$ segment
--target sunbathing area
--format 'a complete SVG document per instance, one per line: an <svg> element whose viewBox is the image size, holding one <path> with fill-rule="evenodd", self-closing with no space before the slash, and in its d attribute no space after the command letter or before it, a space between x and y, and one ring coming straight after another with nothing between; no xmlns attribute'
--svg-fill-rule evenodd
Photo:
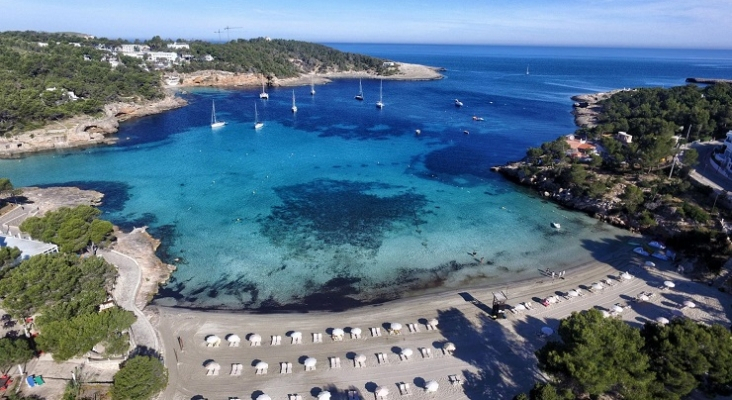
<svg viewBox="0 0 732 400"><path fill-rule="evenodd" d="M262 314L190 311L160 307L158 328L165 345L165 359L170 375L170 384L162 397L173 399L370 399L425 398L455 399L478 398L511 399L517 392L528 390L539 377L534 352L555 336L560 320L573 312L596 308L609 318L620 318L632 324L667 323L674 318L690 318L699 322L729 324L730 319L722 304L729 296L705 284L693 282L677 272L671 261L648 265L643 257L629 251L614 256L606 263L598 262L569 271L561 280L539 274L536 280L513 285L411 298L339 313ZM495 320L491 317L494 292L506 298L502 313Z"/></svg>

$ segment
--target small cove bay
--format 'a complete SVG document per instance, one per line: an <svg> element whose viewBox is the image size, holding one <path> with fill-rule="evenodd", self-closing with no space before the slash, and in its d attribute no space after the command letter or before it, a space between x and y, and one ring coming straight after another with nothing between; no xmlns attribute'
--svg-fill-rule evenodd
<svg viewBox="0 0 732 400"><path fill-rule="evenodd" d="M261 88L193 90L183 96L191 103L184 108L122 124L115 146L34 155L18 160L0 160L0 176L8 176L15 186L73 185L105 192L104 217L126 229L147 225L153 235L163 240L159 256L179 268L155 300L158 304L197 308L280 310L291 309L337 309L429 291L502 282L537 276L546 267L559 271L603 256L605 247L626 233L581 214L563 210L508 182L488 168L523 157L527 148L574 131L570 96L627 87L683 85L685 77L732 77L732 52L707 50L643 50L467 46L430 46L335 44L336 49L445 68L443 80L413 82L383 81L383 109L378 110L379 80L363 80L364 102L356 101L359 80L339 80L317 87L313 97L309 86L295 87L298 113L291 113L292 88L270 88L270 100L259 100ZM211 110L214 99L218 119L228 122L223 128L210 129ZM264 128L253 130L255 103ZM561 230L552 229L550 222L561 222ZM465 105L456 108L455 98Z"/></svg>

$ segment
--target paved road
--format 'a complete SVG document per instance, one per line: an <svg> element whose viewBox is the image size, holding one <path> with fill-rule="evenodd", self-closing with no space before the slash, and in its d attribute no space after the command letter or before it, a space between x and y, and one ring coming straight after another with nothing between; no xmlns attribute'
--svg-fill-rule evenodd
<svg viewBox="0 0 732 400"><path fill-rule="evenodd" d="M699 154L699 162L695 169L690 174L692 178L719 191L720 190L732 191L732 179L726 177L721 173L717 171L718 165L711 160L712 153L714 148L719 146L722 142L705 142L707 143L693 142L690 147L696 149Z"/></svg>

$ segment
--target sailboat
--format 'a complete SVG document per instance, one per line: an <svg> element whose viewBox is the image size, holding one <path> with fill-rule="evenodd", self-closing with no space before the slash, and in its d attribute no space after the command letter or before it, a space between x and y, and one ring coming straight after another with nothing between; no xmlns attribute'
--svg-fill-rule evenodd
<svg viewBox="0 0 732 400"><path fill-rule="evenodd" d="M216 128L224 126L227 123L223 121L217 121L216 117L215 106L215 101L212 101L212 107L211 124L211 128Z"/></svg>
<svg viewBox="0 0 732 400"><path fill-rule="evenodd" d="M260 99L269 99L269 95L268 94L265 90L265 84L263 80L262 82L262 91L259 96Z"/></svg>
<svg viewBox="0 0 732 400"><path fill-rule="evenodd" d="M380 93L379 100L376 104L376 107L380 109L383 108L384 105L382 100L383 82L383 78L380 82Z"/></svg>
<svg viewBox="0 0 732 400"><path fill-rule="evenodd" d="M526 75L529 75L529 66L527 65L526 71Z"/></svg>
<svg viewBox="0 0 732 400"><path fill-rule="evenodd" d="M292 95L292 105L291 109L293 113L296 113L297 111L297 107L295 101L295 95L294 90L293 88Z"/></svg>
<svg viewBox="0 0 732 400"><path fill-rule="evenodd" d="M255 102L255 113L254 126L253 124L254 129L259 129L263 127L264 126L263 122L258 121L258 119L257 106Z"/></svg>
<svg viewBox="0 0 732 400"><path fill-rule="evenodd" d="M363 94L362 86L361 82L361 78L359 81L359 90L358 94L354 97L355 99L361 101L364 99Z"/></svg>
<svg viewBox="0 0 732 400"><path fill-rule="evenodd" d="M310 93L311 95L315 95L314 83L312 77L311 78L311 88Z"/></svg>

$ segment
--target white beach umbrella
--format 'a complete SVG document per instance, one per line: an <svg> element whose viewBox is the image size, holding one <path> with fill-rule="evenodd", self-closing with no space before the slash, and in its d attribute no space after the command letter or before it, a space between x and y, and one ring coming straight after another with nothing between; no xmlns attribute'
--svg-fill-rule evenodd
<svg viewBox="0 0 732 400"><path fill-rule="evenodd" d="M292 332L291 337L294 338L302 338L302 332L296 331L294 332Z"/></svg>
<svg viewBox="0 0 732 400"><path fill-rule="evenodd" d="M650 299L647 295L643 294L639 296L639 299L643 301L649 301Z"/></svg>
<svg viewBox="0 0 732 400"><path fill-rule="evenodd" d="M255 333L256 334L251 334L248 339L251 342L261 342L262 339L260 335Z"/></svg>
<svg viewBox="0 0 732 400"><path fill-rule="evenodd" d="M603 289L603 285L601 283L597 282L592 285L593 290L594 289L599 290Z"/></svg>
<svg viewBox="0 0 732 400"><path fill-rule="evenodd" d="M263 361L259 361L255 366L256 369L267 369L269 364Z"/></svg>
<svg viewBox="0 0 732 400"><path fill-rule="evenodd" d="M554 331L551 327L545 326L541 328L541 332L546 335L551 335L555 332Z"/></svg>
<svg viewBox="0 0 732 400"><path fill-rule="evenodd" d="M519 304L513 307L517 310L525 310L526 308L523 304Z"/></svg>
<svg viewBox="0 0 732 400"><path fill-rule="evenodd" d="M205 341L210 344L214 344L218 342L220 342L220 338L218 336L214 335L210 335L205 338Z"/></svg>
<svg viewBox="0 0 732 400"><path fill-rule="evenodd" d="M691 308L695 308L696 306L696 305L693 301L687 300L688 301L684 301L683 304L686 307Z"/></svg>
<svg viewBox="0 0 732 400"><path fill-rule="evenodd" d="M355 361L360 362L365 362L366 360L366 355L364 354L359 354L355 356Z"/></svg>
<svg viewBox="0 0 732 400"><path fill-rule="evenodd" d="M318 400L330 400L331 398L331 393L328 391L322 391L317 395Z"/></svg>
<svg viewBox="0 0 732 400"><path fill-rule="evenodd" d="M667 318L663 317L658 317L654 320L657 322L663 325L668 324L669 322L669 320Z"/></svg>
<svg viewBox="0 0 732 400"><path fill-rule="evenodd" d="M601 310L601 313L604 318L605 316L605 318L610 316L611 314L607 311L605 310Z"/></svg>
<svg viewBox="0 0 732 400"><path fill-rule="evenodd" d="M580 293L575 290L570 290L568 293L569 296L574 297L578 297Z"/></svg>
<svg viewBox="0 0 732 400"><path fill-rule="evenodd" d="M439 386L438 382L434 381L435 380L431 380L425 383L425 387L426 391L431 392L435 392L438 390Z"/></svg>
<svg viewBox="0 0 732 400"><path fill-rule="evenodd" d="M443 348L447 351L452 351L456 350L456 347L454 343L450 342L446 342L443 346Z"/></svg>
<svg viewBox="0 0 732 400"><path fill-rule="evenodd" d="M651 261L645 261L644 266L649 267L656 267L655 263Z"/></svg>
<svg viewBox="0 0 732 400"><path fill-rule="evenodd" d="M344 334L344 330L340 328L336 328L332 330L332 335L335 336L343 336Z"/></svg>
<svg viewBox="0 0 732 400"><path fill-rule="evenodd" d="M255 399L258 400L271 400L271 397L269 395L265 394L261 394Z"/></svg>
<svg viewBox="0 0 732 400"><path fill-rule="evenodd" d="M626 280L628 280L632 279L632 275L627 272L623 272L621 275L622 278Z"/></svg>
<svg viewBox="0 0 732 400"><path fill-rule="evenodd" d="M383 386L380 386L376 388L375 392L376 396L386 396L389 394L389 390L388 388Z"/></svg>
<svg viewBox="0 0 732 400"><path fill-rule="evenodd" d="M614 305L612 309L613 311L618 313L623 312L624 308L618 305Z"/></svg>
<svg viewBox="0 0 732 400"><path fill-rule="evenodd" d="M362 331L361 329L356 327L351 329L351 333L355 335L359 335L363 332Z"/></svg>
<svg viewBox="0 0 732 400"><path fill-rule="evenodd" d="M438 320L435 318L434 318L429 321L430 326L431 325L436 326L438 325Z"/></svg>
<svg viewBox="0 0 732 400"><path fill-rule="evenodd" d="M413 350L409 348L405 348L401 350L401 354L407 357L409 357L413 354Z"/></svg>
<svg viewBox="0 0 732 400"><path fill-rule="evenodd" d="M553 296L549 296L551 297L547 297L546 300L548 303L552 303L552 304L557 302L557 299Z"/></svg>
<svg viewBox="0 0 732 400"><path fill-rule="evenodd" d="M397 330L397 331L402 329L402 324L398 323L391 323L390 326L392 330Z"/></svg>
<svg viewBox="0 0 732 400"><path fill-rule="evenodd" d="M316 365L317 361L316 359L312 357L309 357L304 360L304 365L307 367L313 367Z"/></svg>
<svg viewBox="0 0 732 400"><path fill-rule="evenodd" d="M241 340L239 336L235 334L229 334L226 338L226 340L233 343L238 342L242 341Z"/></svg>
<svg viewBox="0 0 732 400"><path fill-rule="evenodd" d="M674 282L670 281L666 280L668 281L664 281L663 284L664 286L670 288L674 288L675 286Z"/></svg>
<svg viewBox="0 0 732 400"><path fill-rule="evenodd" d="M220 368L220 364L214 361L208 361L210 362L206 363L205 368L211 370L218 369Z"/></svg>

